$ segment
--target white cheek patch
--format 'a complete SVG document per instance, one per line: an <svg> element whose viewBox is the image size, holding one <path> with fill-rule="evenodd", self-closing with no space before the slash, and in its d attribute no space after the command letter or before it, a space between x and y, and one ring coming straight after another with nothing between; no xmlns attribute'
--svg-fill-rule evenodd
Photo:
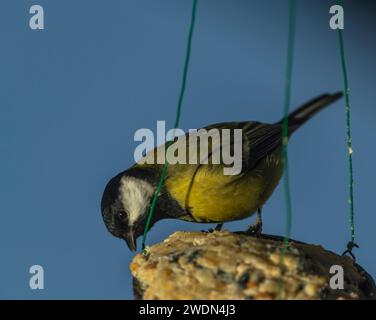
<svg viewBox="0 0 376 320"><path fill-rule="evenodd" d="M145 213L146 207L148 206L150 199L153 194L154 190L152 186L147 182L143 180L128 176L124 176L121 180L120 189L121 200L124 209L128 214L129 221L129 225L133 225L138 218Z"/></svg>

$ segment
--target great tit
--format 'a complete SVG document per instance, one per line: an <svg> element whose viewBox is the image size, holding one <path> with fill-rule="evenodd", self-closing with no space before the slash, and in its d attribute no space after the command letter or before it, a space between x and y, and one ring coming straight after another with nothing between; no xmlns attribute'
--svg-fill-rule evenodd
<svg viewBox="0 0 376 320"><path fill-rule="evenodd" d="M225 175L223 171L224 164L203 163L191 164L172 164L168 165L163 187L158 195L154 212L151 220L150 227L159 220L166 218L173 218L202 223L216 223L219 230L224 222L238 220L248 217L258 211L258 222L255 228L247 229L252 231L260 229L261 221L261 209L276 187L282 175L283 169L281 152L283 119L273 124L267 124L254 121L221 123L203 127L207 130L214 128L219 129L242 129L242 168L240 174L234 175ZM136 251L136 239L143 234L151 203L161 177L164 164L149 164L139 162L112 178L105 187L101 203L101 209L104 222L110 233L116 237L124 239L131 250ZM318 112L342 96L341 91L334 94L324 94L306 103L288 115L288 136ZM157 148L150 152L156 153Z"/></svg>

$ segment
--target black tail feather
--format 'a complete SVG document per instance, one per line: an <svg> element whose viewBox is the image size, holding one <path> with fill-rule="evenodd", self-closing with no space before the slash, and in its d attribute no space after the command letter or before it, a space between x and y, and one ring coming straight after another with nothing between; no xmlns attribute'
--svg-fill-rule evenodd
<svg viewBox="0 0 376 320"><path fill-rule="evenodd" d="M324 94L317 97L309 101L289 114L288 117L289 135L293 132L317 113L334 102L339 99L343 96L343 92L337 92L333 94ZM283 124L283 119L278 122L278 124Z"/></svg>

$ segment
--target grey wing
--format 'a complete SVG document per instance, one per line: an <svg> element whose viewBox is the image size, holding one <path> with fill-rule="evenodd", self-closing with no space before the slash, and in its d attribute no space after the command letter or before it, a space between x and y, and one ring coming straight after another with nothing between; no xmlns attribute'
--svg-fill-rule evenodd
<svg viewBox="0 0 376 320"><path fill-rule="evenodd" d="M176 138L171 147L176 150L178 155L182 155L182 159L186 159L186 163L191 165L184 168L189 169L193 163L190 160L190 152L196 153L197 159L196 165L198 170L201 166L208 164L211 168L215 170L221 167L232 167L222 159L224 154L230 153L229 158L237 156L235 143L240 141L234 135L235 129L240 129L242 134L241 139L241 169L240 174L253 169L259 161L279 147L282 139L282 126L279 124L268 124L257 122L227 122L225 123L219 123L204 127L195 133L191 132ZM221 139L209 139L211 129L217 129ZM152 159L158 158L157 151L161 146L150 152L146 157L152 156ZM170 165L168 175L173 175L175 172L173 162L169 161ZM224 134L223 129L227 129L230 138L225 141L223 138ZM192 141L197 141L192 149L190 148ZM157 163L164 164L164 158ZM180 173L183 168L185 166L180 166ZM209 134L202 133L203 129ZM207 143L200 144L205 140ZM169 156L176 153L172 152ZM183 155L180 151L184 151ZM219 158L219 162L215 160ZM178 161L179 164L183 163Z"/></svg>
<svg viewBox="0 0 376 320"><path fill-rule="evenodd" d="M242 129L242 173L252 170L260 160L281 146L282 138L282 126L279 124L268 124L257 122L247 121L249 122L232 122L215 124L206 127L203 129L209 130L214 128L219 130L226 129L230 129L231 135L229 151L234 155L234 142L235 140L233 136L234 129ZM221 144L221 148L223 148L224 144Z"/></svg>

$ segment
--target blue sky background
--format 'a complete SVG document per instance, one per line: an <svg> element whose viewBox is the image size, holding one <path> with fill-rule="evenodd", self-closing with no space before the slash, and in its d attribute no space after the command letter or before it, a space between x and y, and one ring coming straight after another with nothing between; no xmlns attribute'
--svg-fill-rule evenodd
<svg viewBox="0 0 376 320"><path fill-rule="evenodd" d="M108 234L102 221L99 205L103 188L110 177L132 165L134 148L133 133L141 127L156 129L156 120L166 120L169 126L173 125L180 83L192 1L153 0L27 1L3 0L0 22L0 152L1 156L0 177L0 298L35 299L132 299L131 280L128 266L133 256L124 243ZM282 115L287 36L288 1L199 0L191 63L180 127L186 130L221 121L256 120L271 122L278 120ZM349 238L347 194L348 186L344 99L320 114L294 135L289 146L293 216L292 238L321 245L335 252L342 252ZM374 213L376 147L375 107L376 45L374 40L376 21L373 16L376 6L372 1L345 1L345 41L351 92L354 159L356 234L360 249L356 250L358 260L372 275L376 276L375 231L376 217ZM329 8L335 1L298 1L296 45L292 90L292 108L319 94L342 89L337 33L329 28ZM280 185L264 208L264 232L283 235L285 228L284 192ZM175 230L201 230L203 225L167 220L158 223L148 235L149 244L162 240ZM45 31L29 30L29 7L34 4L43 5L45 12ZM29 287L29 266L41 264L45 271L45 289L33 291ZM245 229L253 219L227 224L230 230Z"/></svg>

